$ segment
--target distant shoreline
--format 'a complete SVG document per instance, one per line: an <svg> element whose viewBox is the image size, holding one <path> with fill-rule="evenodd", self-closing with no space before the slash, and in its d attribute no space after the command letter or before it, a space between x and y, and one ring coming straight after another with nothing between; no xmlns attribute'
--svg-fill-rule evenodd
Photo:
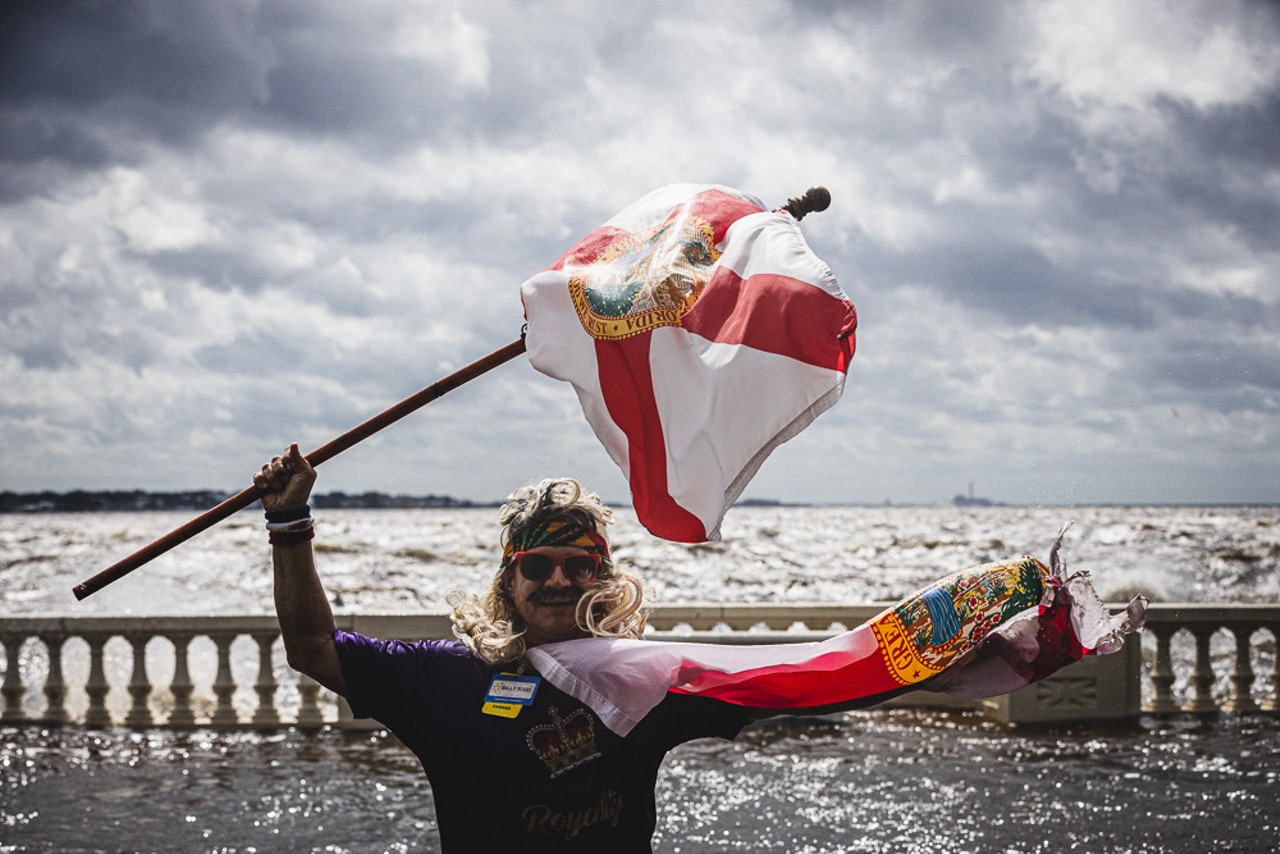
<svg viewBox="0 0 1280 854"><path fill-rule="evenodd" d="M202 512L222 502L234 493L211 490L195 490L172 492L154 492L142 490L73 490L68 492L24 492L0 491L0 514L181 511ZM958 502L941 500L934 503L796 502L744 497L735 503L735 507L794 508L910 508L951 506L980 512L984 509L1100 507L1267 507L1280 507L1280 502L1111 502L1011 504L1000 502ZM311 504L318 509L484 509L501 507L502 501L475 501L440 495L396 495L373 491L350 493L335 491L312 496ZM609 505L619 508L630 506L628 502L614 502Z"/></svg>
<svg viewBox="0 0 1280 854"><path fill-rule="evenodd" d="M49 491L30 493L0 492L0 513L117 512L182 511L204 511L220 503L233 494L211 490L198 490L175 492L152 492L140 490L74 490L63 494ZM311 503L315 508L334 509L430 509L499 507L501 502L478 502L446 496L434 495L417 496L367 492L354 494L336 491L312 496Z"/></svg>

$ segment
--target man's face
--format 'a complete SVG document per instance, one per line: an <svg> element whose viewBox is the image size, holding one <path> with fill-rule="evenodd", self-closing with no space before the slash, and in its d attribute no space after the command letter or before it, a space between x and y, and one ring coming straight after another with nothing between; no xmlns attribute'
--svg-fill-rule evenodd
<svg viewBox="0 0 1280 854"><path fill-rule="evenodd" d="M508 584L516 610L526 625L525 640L529 647L587 636L576 624L576 608L580 598L593 581L576 584L565 575L563 566L557 565L547 579L540 581L529 581L517 568L513 568ZM569 546L533 547L527 552L558 556L590 553L583 549Z"/></svg>

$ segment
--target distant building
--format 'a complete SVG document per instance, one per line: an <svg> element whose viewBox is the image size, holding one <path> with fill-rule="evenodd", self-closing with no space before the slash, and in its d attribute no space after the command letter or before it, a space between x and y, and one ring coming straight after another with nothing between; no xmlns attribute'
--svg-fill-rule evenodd
<svg viewBox="0 0 1280 854"><path fill-rule="evenodd" d="M988 498L975 496L974 488L975 484L972 479L969 483L968 495L956 495L953 499L953 504L957 506L996 506L997 503Z"/></svg>

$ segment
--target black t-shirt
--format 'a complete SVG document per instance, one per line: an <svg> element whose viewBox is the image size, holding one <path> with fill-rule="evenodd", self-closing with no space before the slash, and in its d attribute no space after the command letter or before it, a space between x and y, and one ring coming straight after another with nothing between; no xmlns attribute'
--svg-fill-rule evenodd
<svg viewBox="0 0 1280 854"><path fill-rule="evenodd" d="M379 641L339 630L335 636L352 712L358 717L373 717L385 725L419 757L431 783L444 850L466 852L501 851L651 851L650 840L656 824L655 783L662 757L675 745L701 737L734 738L747 720L748 709L705 698L670 693L624 738L609 731L591 709L526 668L522 675L537 680L535 697L512 717L485 712L486 698L496 675L514 670L488 664L456 641Z"/></svg>

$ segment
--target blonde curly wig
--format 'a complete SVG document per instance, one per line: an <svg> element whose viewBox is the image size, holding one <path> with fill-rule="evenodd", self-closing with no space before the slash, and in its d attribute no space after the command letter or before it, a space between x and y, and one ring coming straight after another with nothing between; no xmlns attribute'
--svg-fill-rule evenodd
<svg viewBox="0 0 1280 854"><path fill-rule="evenodd" d="M506 556L522 544L526 536L553 521L563 521L604 536L606 527L612 523L612 512L595 493L586 492L575 479L562 477L542 480L514 491L500 510L501 542ZM526 650L525 627L509 591L514 567L505 559L487 591L479 596L452 590L447 599L452 608L453 633L469 648L490 663L509 662L523 657ZM606 551L598 576L578 602L577 625L589 636L635 638L643 635L646 613L644 585L640 578L616 567Z"/></svg>

